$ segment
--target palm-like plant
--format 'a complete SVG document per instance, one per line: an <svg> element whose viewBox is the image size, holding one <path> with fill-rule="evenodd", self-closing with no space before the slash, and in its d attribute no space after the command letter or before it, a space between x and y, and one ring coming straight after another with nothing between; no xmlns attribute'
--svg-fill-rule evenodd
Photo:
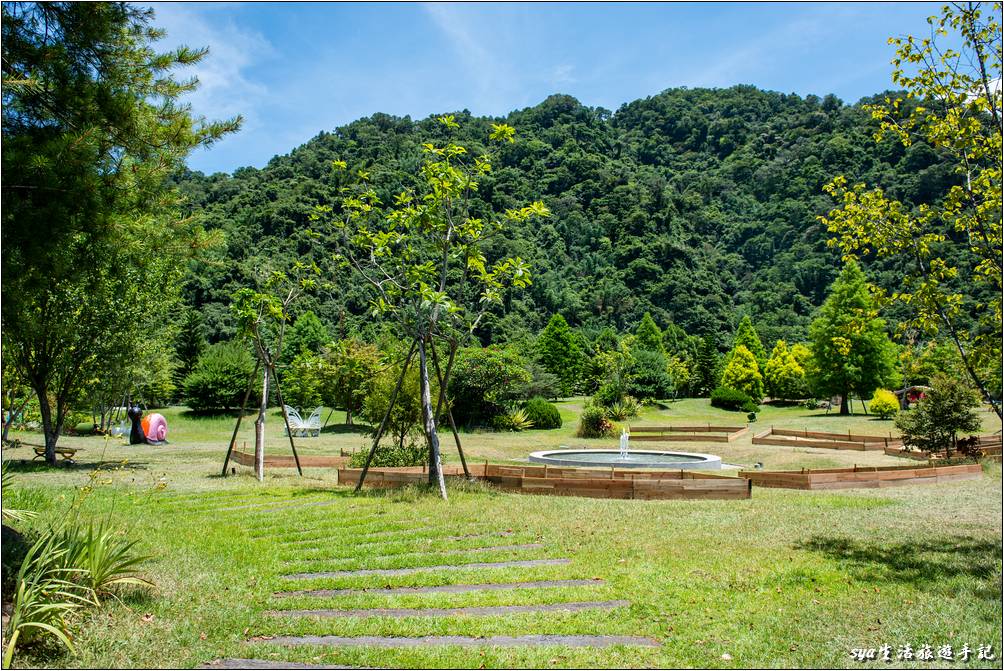
<svg viewBox="0 0 1004 671"><path fill-rule="evenodd" d="M96 602L92 591L72 580L73 575L83 572L79 569L70 568L65 565L67 550L60 546L55 536L47 533L29 549L18 572L11 616L5 632L3 667L9 668L16 648L47 632L72 651L73 647L66 620L70 615L83 606Z"/></svg>
<svg viewBox="0 0 1004 671"><path fill-rule="evenodd" d="M80 570L76 580L94 593L95 598L109 594L113 586L127 584L143 586L153 586L150 582L138 576L134 569L151 557L136 552L137 543L119 535L103 520L96 525L92 523L86 527L74 525L65 527L56 533L57 541L65 551L64 563L66 567Z"/></svg>

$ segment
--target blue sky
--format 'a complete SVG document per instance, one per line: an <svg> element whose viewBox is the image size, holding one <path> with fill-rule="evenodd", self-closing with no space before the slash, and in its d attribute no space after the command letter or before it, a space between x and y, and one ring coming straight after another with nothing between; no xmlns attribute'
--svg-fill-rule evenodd
<svg viewBox="0 0 1004 671"><path fill-rule="evenodd" d="M938 3L666 3L517 3L507 4L469 3L154 3L157 25L169 31L161 46L210 46L210 56L184 74L198 76L203 86L188 97L196 112L212 119L244 114L244 129L207 150L198 150L188 159L191 167L205 172L226 171L249 165L258 167L325 131L379 111L414 118L468 108L475 115L500 115L538 103L551 93L568 93L587 105L616 110L621 104L674 87L725 87L740 83L799 95L834 93L848 103L891 87L888 36L929 33L925 18L938 12Z"/></svg>

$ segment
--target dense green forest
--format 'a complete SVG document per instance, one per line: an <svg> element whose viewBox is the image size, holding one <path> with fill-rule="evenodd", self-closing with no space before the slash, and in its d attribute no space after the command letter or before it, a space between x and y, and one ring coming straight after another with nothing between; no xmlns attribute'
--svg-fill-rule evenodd
<svg viewBox="0 0 1004 671"><path fill-rule="evenodd" d="M833 96L804 98L738 85L728 89L674 89L623 105L617 112L584 106L568 95L553 95L537 106L513 112L504 120L517 128L518 142L507 146L478 191L486 212L541 198L554 213L546 222L515 229L490 244L493 255L520 255L532 264L533 287L507 299L503 316L487 323L479 334L484 344L518 340L539 332L555 312L591 339L605 326L632 331L646 311L664 328L671 323L694 335L714 334L723 350L742 315L751 316L765 342L806 340L810 319L841 268L839 253L826 245L827 232L817 219L835 205L821 187L837 174L884 187L889 194L914 206L941 198L957 177L933 149L920 142L907 148L893 139L874 141L875 123L861 104L846 105ZM225 235L225 242L210 259L192 264L185 287L186 302L201 312L210 340L226 339L234 333L229 307L233 290L260 282L270 268L287 266L292 257L313 257L332 286L299 302L299 311L314 311L336 336L372 331L365 290L332 264L328 251L299 234L308 229L315 204L337 204L343 177L331 169L331 160L345 160L352 170L365 168L385 202L415 179L423 142L443 142L446 131L432 118L420 121L379 114L320 135L260 169L241 168L232 175L188 172L177 177L189 213ZM457 112L459 142L476 150L495 119L476 117ZM887 290L896 289L897 268L864 260L870 279ZM966 292L972 312L982 298ZM967 286L965 271L957 280Z"/></svg>

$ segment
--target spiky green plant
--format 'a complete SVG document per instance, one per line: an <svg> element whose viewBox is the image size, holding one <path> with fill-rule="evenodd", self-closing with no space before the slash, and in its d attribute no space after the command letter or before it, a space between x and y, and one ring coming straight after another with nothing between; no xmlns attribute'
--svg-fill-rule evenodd
<svg viewBox="0 0 1004 671"><path fill-rule="evenodd" d="M97 524L91 523L85 527L78 524L67 524L56 532L57 541L66 552L64 565L68 568L79 569L77 580L94 593L95 598L109 594L114 586L125 585L152 586L150 582L138 576L135 569L150 557L136 552L137 542L121 536L104 521Z"/></svg>
<svg viewBox="0 0 1004 671"><path fill-rule="evenodd" d="M20 647L48 633L73 652L73 646L66 619L83 606L96 602L93 592L72 579L82 570L69 568L65 564L67 551L53 534L46 534L29 549L18 573L10 618L5 631L3 666L9 668L15 651Z"/></svg>

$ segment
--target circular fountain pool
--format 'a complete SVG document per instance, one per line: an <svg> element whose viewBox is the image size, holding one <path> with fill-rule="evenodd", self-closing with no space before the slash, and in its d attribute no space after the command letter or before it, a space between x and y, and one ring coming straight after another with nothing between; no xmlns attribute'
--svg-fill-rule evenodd
<svg viewBox="0 0 1004 671"><path fill-rule="evenodd" d="M669 470L686 469L721 469L721 458L713 455L697 453L644 450L630 450L623 458L618 450L588 449L564 449L562 450L539 451L530 454L529 458L531 462L562 466L580 466L665 469Z"/></svg>

